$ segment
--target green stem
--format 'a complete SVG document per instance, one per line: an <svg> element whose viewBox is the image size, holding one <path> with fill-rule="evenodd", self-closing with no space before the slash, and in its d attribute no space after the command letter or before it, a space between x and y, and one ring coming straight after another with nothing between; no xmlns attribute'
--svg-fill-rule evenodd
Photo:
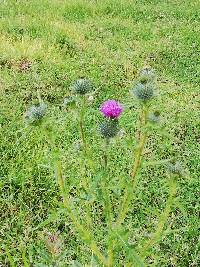
<svg viewBox="0 0 200 267"><path fill-rule="evenodd" d="M37 96L40 104L43 102L41 96L40 92L41 91L37 90Z"/></svg>
<svg viewBox="0 0 200 267"><path fill-rule="evenodd" d="M104 147L103 152L104 166L104 167L107 172L108 158L108 150L109 142L109 138L105 138Z"/></svg>
<svg viewBox="0 0 200 267"><path fill-rule="evenodd" d="M145 128L147 123L148 110L146 106L144 106L142 112L142 123L143 131L144 131L140 136L139 144L136 150L135 160L131 174L132 180L132 187L129 186L131 185L128 185L125 191L125 192L122 204L120 210L120 211L116 224L117 227L120 227L124 220L128 211L130 202L133 194L134 194L138 183L138 175L137 175L141 165L141 163L143 152L147 138L147 136L148 136Z"/></svg>
<svg viewBox="0 0 200 267"><path fill-rule="evenodd" d="M137 184L136 176L139 169L141 165L141 161L143 152L147 137L147 133L146 132L142 134L139 145L137 150L134 164L133 169L131 174L132 178L133 188L135 187L135 184Z"/></svg>
<svg viewBox="0 0 200 267"><path fill-rule="evenodd" d="M112 237L111 238L112 232L112 211L111 202L109 194L109 189L108 191L107 187L104 193L105 199L105 208L108 231L108 254L108 266L113 266L113 253L114 245Z"/></svg>
<svg viewBox="0 0 200 267"><path fill-rule="evenodd" d="M128 262L125 263L125 266L130 266L134 267L132 266L139 267L144 267L144 264L142 260L137 253L133 247L132 249L128 243L124 240L123 239L119 233L117 231L116 233L119 238L119 242L120 240L121 242L124 246L127 253L128 253L127 258Z"/></svg>
<svg viewBox="0 0 200 267"><path fill-rule="evenodd" d="M107 265L108 267L112 267L113 265L114 252L113 254L114 250L114 241L112 240L107 241L109 242L108 249L108 261ZM109 239L111 239L110 236Z"/></svg>
<svg viewBox="0 0 200 267"><path fill-rule="evenodd" d="M26 257L26 252L25 248L23 248L22 253L22 257L24 265L24 267L29 267L30 265L28 262L27 258Z"/></svg>
<svg viewBox="0 0 200 267"><path fill-rule="evenodd" d="M104 164L104 172L105 176L103 178L102 185L102 189L104 197L105 215L106 215L107 223L109 226L110 228L111 222L111 214L112 214L111 210L111 206L109 193L109 189L108 184L109 186L108 168L108 154L109 140L110 139L106 138L104 144L103 152Z"/></svg>
<svg viewBox="0 0 200 267"><path fill-rule="evenodd" d="M148 252L149 249L158 242L161 236L165 225L169 216L174 200L177 190L177 185L176 181L172 178L169 184L169 196L166 202L166 205L164 211L161 213L160 218L157 225L156 230L152 235L151 239L147 241L145 245L143 246L142 250L143 251L139 254L144 258Z"/></svg>
<svg viewBox="0 0 200 267"><path fill-rule="evenodd" d="M87 150L87 145L85 136L84 121L85 109L85 105L86 101L85 100L85 96L83 96L81 106L80 114L80 118L79 123L81 136L82 142L84 148L85 154Z"/></svg>
<svg viewBox="0 0 200 267"><path fill-rule="evenodd" d="M108 261L107 266L111 267L112 265L113 267L113 251L114 245L113 241L111 237L112 229L111 230L112 218L112 209L110 196L109 189L109 185L108 166L108 156L109 138L105 138L104 143L103 153L104 165L105 177L103 177L104 179L102 183L103 194L104 198L105 214L107 223L108 231Z"/></svg>
<svg viewBox="0 0 200 267"><path fill-rule="evenodd" d="M9 263L11 267L16 267L14 261L14 259L11 255L7 246L6 244L5 249L9 262Z"/></svg>

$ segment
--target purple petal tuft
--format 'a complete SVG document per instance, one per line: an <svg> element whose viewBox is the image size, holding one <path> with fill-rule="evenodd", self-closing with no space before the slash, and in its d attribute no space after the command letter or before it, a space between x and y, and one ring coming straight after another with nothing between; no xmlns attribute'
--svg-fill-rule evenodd
<svg viewBox="0 0 200 267"><path fill-rule="evenodd" d="M118 119L123 110L123 109L122 105L118 102L114 100L108 100L104 102L101 106L100 110L105 117L113 119Z"/></svg>

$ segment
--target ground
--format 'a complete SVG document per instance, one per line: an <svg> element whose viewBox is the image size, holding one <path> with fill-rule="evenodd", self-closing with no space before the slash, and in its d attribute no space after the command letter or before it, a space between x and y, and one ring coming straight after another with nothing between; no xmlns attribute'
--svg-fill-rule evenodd
<svg viewBox="0 0 200 267"><path fill-rule="evenodd" d="M56 143L62 152L63 174L78 207L86 205L85 198L84 183L80 169L82 161L77 145L79 135L76 113L67 112L63 104L64 98L70 94L70 84L79 77L86 77L92 80L95 90L86 115L87 141L92 145L97 170L100 159L101 138L98 134L98 124L102 119L99 109L100 104L107 99L116 99L125 105L124 112L120 120L120 124L123 134L112 143L110 154L110 172L114 191L122 190L132 164L132 152L136 143L138 111L139 107L134 97L130 97L130 91L140 69L148 64L156 70L158 79L158 91L156 100L152 103L152 108L161 112L162 121L160 129L154 130L146 146L145 157L149 163L174 157L183 163L187 175L179 180L177 198L160 243L152 248L151 255L146 261L147 266L176 266L184 267L200 265L198 250L199 222L199 155L200 143L199 111L200 67L199 59L200 47L200 4L199 0L185 1L178 0L172 1L147 0L135 1L122 0L82 1L39 0L25 1L1 1L0 26L0 66L1 70L0 83L0 99L1 103L0 118L1 153L0 172L0 205L1 209L0 236L0 265L5 266L33 266L47 266L47 256L44 233L58 233L62 239L67 264L76 259L83 264L89 264L91 253L88 248L74 231L70 220L61 212L57 214L61 207L61 200L52 168L49 145L40 129L26 124L24 115L28 107L38 103L38 92L48 106L48 123L54 126ZM125 222L125 229L129 231L129 242L134 246L141 243L156 228L157 218L165 205L167 190L165 185L168 178L162 165L144 163L144 167L141 173L135 202ZM94 215L96 223L93 227L99 246L103 248L103 223L100 216ZM94 180L100 179L97 171Z"/></svg>

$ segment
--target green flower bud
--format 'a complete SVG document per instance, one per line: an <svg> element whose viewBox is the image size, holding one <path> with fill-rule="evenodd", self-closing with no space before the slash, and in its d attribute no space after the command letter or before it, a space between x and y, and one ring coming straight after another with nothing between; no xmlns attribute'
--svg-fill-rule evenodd
<svg viewBox="0 0 200 267"><path fill-rule="evenodd" d="M101 135L105 138L112 138L116 136L119 131L118 120L116 119L110 119L108 120L107 120L101 124L99 128Z"/></svg>
<svg viewBox="0 0 200 267"><path fill-rule="evenodd" d="M154 70L150 69L152 68L146 67L140 71L139 75L139 79L142 83L142 81L150 82L154 82L156 78L156 74L155 74Z"/></svg>
<svg viewBox="0 0 200 267"><path fill-rule="evenodd" d="M158 123L160 120L160 112L159 111L155 111L155 112L150 113L148 117L149 122L154 123Z"/></svg>
<svg viewBox="0 0 200 267"><path fill-rule="evenodd" d="M149 100L153 98L154 96L154 91L155 87L153 83L148 82L142 83L140 82L136 84L133 88L133 93L139 100L144 101L144 102Z"/></svg>
<svg viewBox="0 0 200 267"><path fill-rule="evenodd" d="M36 106L34 105L29 108L25 114L25 118L29 124L35 124L33 125L39 124L42 120L46 113L47 106L45 105L47 104L42 103L38 106Z"/></svg>
<svg viewBox="0 0 200 267"><path fill-rule="evenodd" d="M64 101L64 107L68 108L71 107L73 107L71 108L75 107L76 104L76 100L74 96L69 96L65 98Z"/></svg>
<svg viewBox="0 0 200 267"><path fill-rule="evenodd" d="M92 86L91 82L88 79L82 78L74 82L73 86L72 84L72 89L74 90L76 94L84 95L92 90Z"/></svg>

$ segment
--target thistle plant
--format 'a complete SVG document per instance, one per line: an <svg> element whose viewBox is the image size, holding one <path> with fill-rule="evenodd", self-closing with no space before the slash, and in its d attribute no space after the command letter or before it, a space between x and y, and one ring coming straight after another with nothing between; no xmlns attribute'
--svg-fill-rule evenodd
<svg viewBox="0 0 200 267"><path fill-rule="evenodd" d="M84 215L79 215L73 203L73 199L66 188L62 165L61 156L56 140L54 130L42 124L46 111L46 106L41 102L39 106L34 106L29 109L26 114L26 119L34 125L41 125L48 140L54 160L55 171L64 209L66 210L75 230L84 242L86 243L101 266L111 267L118 266L117 251L117 243L121 242L122 246L126 251L129 247L123 238L124 223L128 213L129 213L131 204L133 205L137 190L137 186L140 181L141 176L139 174L143 165L144 151L151 133L151 129L160 121L160 113L158 109L151 111L152 106L150 101L155 97L156 83L156 79L155 72L149 68L145 68L140 72L137 80L132 89L132 94L138 102L140 109L140 134L136 146L133 150L132 166L128 175L129 179L123 188L123 192L116 201L110 189L111 179L111 170L108 158L109 152L109 147L111 139L116 137L120 129L119 122L120 117L123 111L123 106L117 100L107 100L100 106L100 111L103 115L103 121L99 127L99 131L103 140L103 167L92 169L88 162L87 171L91 177L90 183L92 183L96 176L100 176L97 187L101 189L102 195L101 201L95 194L98 188L93 188L94 202L103 202L102 216L106 226L103 232L106 233L105 240L106 246L104 250L100 249L95 237L95 226L92 230L93 222L93 214L91 214L91 202L85 209L81 206L81 211ZM169 176L168 181L169 192L165 207L158 220L156 231L135 250L131 249L131 260L129 256L122 265L124 266L144 266L145 258L150 255L150 250L160 239L172 208L177 189L177 183L178 177L183 173L181 164L178 162L170 162L167 166ZM86 107L86 94L91 91L92 86L88 79L78 79L72 86L74 92L80 96L81 102L81 106L79 114L79 119L80 133L85 152L84 156L88 156L84 122ZM65 99L64 104L67 109L75 102L74 97L69 97ZM48 243L48 249L58 254L60 253L60 246L53 247L51 243ZM84 173L80 170L83 179L87 179ZM118 203L117 205L113 205L112 199ZM89 194L92 187L87 188ZM77 198L79 197L77 192Z"/></svg>
<svg viewBox="0 0 200 267"><path fill-rule="evenodd" d="M144 103L146 103L150 100L155 96L156 81L156 77L154 71L149 68L144 68L140 73L138 79L133 87L132 91L136 98Z"/></svg>
<svg viewBox="0 0 200 267"><path fill-rule="evenodd" d="M170 173L174 175L182 176L184 172L183 167L180 161L172 161L167 164L167 168L169 172Z"/></svg>
<svg viewBox="0 0 200 267"><path fill-rule="evenodd" d="M160 111L149 112L150 105L150 101L155 95L154 91L156 87L155 78L154 72L149 69L144 69L140 74L138 81L133 88L133 93L140 102L141 106L141 134L138 141L138 145L135 150L135 154L133 167L131 173L132 178L132 182L127 188L125 192L121 207L120 209L121 211L116 222L116 228L118 229L123 222L129 209L129 205L135 193L138 182L138 174L142 164L143 152L149 136L150 132L148 125L150 123L158 123L160 119ZM166 222L168 218L176 195L177 189L177 181L176 176L181 174L181 166L179 162L174 163L168 163L168 169L171 174L169 180L169 194L164 211L161 214L158 223L156 231L152 234L150 239L145 242L139 250L139 255L141 262L149 255L149 249L153 247L157 243L161 237ZM132 185L131 189L128 187Z"/></svg>
<svg viewBox="0 0 200 267"><path fill-rule="evenodd" d="M82 78L77 80L73 83L72 88L76 94L84 96L84 95L88 93L92 90L92 86L91 82L87 79L86 78Z"/></svg>
<svg viewBox="0 0 200 267"><path fill-rule="evenodd" d="M154 84L156 77L155 71L151 68L149 67L146 67L142 69L139 74L139 79L140 81L144 80L142 81L146 80L150 82L153 82Z"/></svg>

